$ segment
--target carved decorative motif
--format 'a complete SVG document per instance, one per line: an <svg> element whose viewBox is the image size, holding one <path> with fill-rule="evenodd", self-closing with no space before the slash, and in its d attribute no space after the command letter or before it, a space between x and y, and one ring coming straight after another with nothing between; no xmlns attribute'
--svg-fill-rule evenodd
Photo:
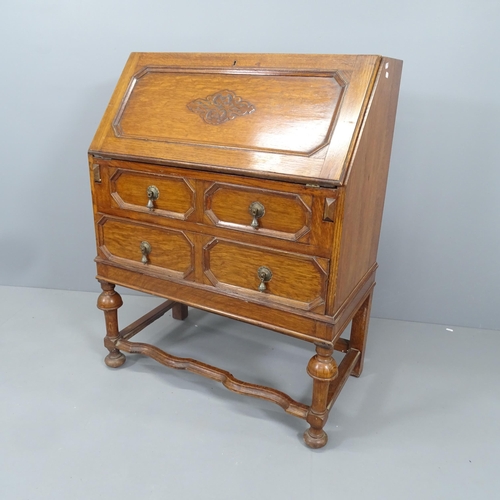
<svg viewBox="0 0 500 500"><path fill-rule="evenodd" d="M235 118L239 116L243 116L251 113L255 111L255 107L250 103L244 100L233 92L229 90L224 90L208 96L204 99L197 99L187 104L188 109L199 115L206 123L214 125L219 125Z"/></svg>

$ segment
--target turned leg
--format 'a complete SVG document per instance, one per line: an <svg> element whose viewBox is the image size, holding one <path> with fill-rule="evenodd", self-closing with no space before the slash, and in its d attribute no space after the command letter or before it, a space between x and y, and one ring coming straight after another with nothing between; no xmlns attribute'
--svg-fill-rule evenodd
<svg viewBox="0 0 500 500"><path fill-rule="evenodd" d="M99 280L103 291L98 298L97 307L104 312L106 325L106 336L104 340L105 347L109 350L109 354L105 357L105 362L107 366L114 368L121 366L125 361L125 357L114 345L119 338L119 334L117 312L118 308L123 304L121 296L114 290L115 285L107 282Z"/></svg>
<svg viewBox="0 0 500 500"><path fill-rule="evenodd" d="M317 354L309 361L307 368L307 372L313 379L313 387L312 402L306 420L311 426L304 434L305 443L312 448L320 448L326 445L328 437L323 428L328 418L328 393L330 382L335 379L338 373L337 365L332 357L333 349L330 349L317 346L316 349Z"/></svg>
<svg viewBox="0 0 500 500"><path fill-rule="evenodd" d="M172 308L172 315L173 319L180 320L184 320L187 318L188 314L188 306L184 304L180 303L176 303Z"/></svg>
<svg viewBox="0 0 500 500"><path fill-rule="evenodd" d="M372 291L370 293L354 316L351 327L350 344L351 348L359 350L361 354L358 362L351 373L351 375L358 377L362 374L364 358L369 323L372 298Z"/></svg>

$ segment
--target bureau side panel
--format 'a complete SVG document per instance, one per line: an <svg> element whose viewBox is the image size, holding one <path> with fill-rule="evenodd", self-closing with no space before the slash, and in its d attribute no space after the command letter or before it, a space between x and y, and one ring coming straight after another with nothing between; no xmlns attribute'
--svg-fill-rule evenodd
<svg viewBox="0 0 500 500"><path fill-rule="evenodd" d="M346 180L343 221L336 293L332 313L336 312L348 298L352 291L372 274L375 268L388 171L392 144L402 65L402 61L384 58L380 67L380 71L377 79Z"/></svg>

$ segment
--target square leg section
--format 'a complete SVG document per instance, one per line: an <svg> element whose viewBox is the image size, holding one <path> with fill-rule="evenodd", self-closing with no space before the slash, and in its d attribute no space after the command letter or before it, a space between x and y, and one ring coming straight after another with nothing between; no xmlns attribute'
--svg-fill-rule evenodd
<svg viewBox="0 0 500 500"><path fill-rule="evenodd" d="M358 350L360 353L359 359L351 374L356 377L358 377L362 374L366 346L369 323L373 292L370 292L354 316L352 320L350 339L350 348Z"/></svg>
<svg viewBox="0 0 500 500"><path fill-rule="evenodd" d="M186 319L188 315L188 306L184 304L179 303L175 303L172 308L172 315L173 319L180 320L182 321Z"/></svg>

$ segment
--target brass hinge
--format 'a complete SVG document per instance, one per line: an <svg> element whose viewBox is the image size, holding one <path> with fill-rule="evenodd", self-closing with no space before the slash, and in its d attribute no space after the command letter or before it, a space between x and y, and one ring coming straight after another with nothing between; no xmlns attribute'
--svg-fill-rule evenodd
<svg viewBox="0 0 500 500"><path fill-rule="evenodd" d="M320 188L320 185L318 184L306 184L306 187L319 188Z"/></svg>

